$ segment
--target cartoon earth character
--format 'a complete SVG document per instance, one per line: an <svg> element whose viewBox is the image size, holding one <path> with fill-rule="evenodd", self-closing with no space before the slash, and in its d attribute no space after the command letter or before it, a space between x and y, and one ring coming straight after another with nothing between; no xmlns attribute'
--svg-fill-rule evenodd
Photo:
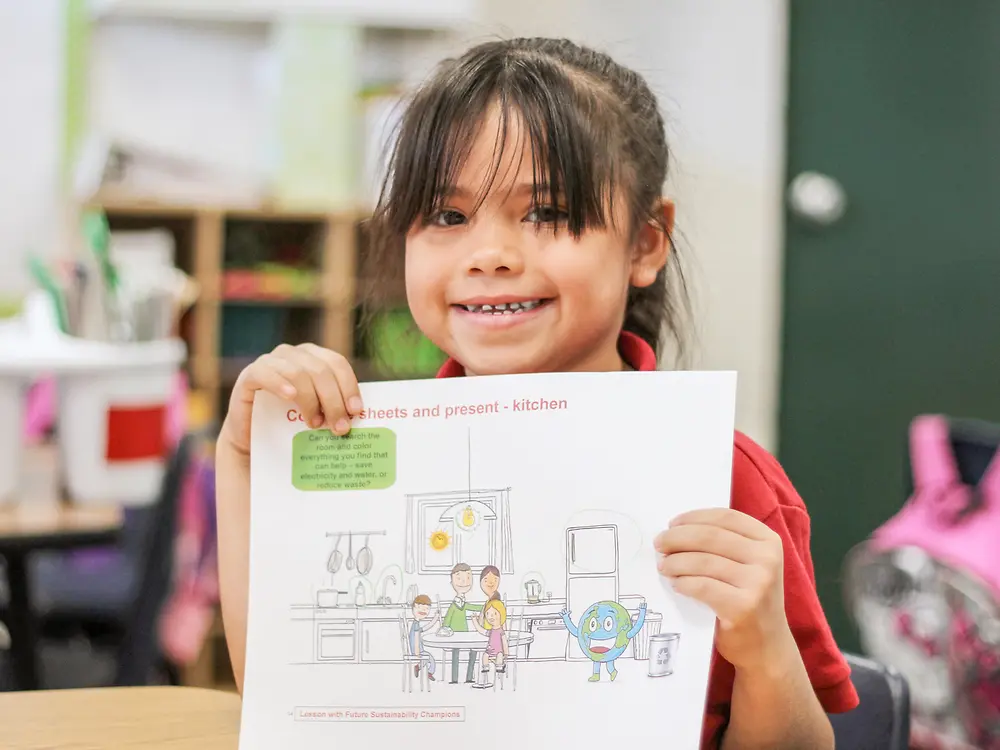
<svg viewBox="0 0 1000 750"><path fill-rule="evenodd" d="M562 619L568 630L577 640L582 652L593 661L593 673L588 681L597 682L601 677L601 665L605 664L611 680L614 681L618 673L614 662L623 654L631 639L635 637L643 627L646 611L646 603L642 602L639 607L639 613L636 622L632 624L630 614L619 603L612 601L601 601L589 606L581 618L578 626L573 623L567 610L561 612Z"/></svg>

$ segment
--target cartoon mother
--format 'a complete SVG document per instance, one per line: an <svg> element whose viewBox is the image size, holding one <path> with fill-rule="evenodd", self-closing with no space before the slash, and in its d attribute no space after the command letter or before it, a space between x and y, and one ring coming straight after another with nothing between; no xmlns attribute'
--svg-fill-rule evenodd
<svg viewBox="0 0 1000 750"><path fill-rule="evenodd" d="M576 638L583 653L593 661L593 674L589 679L590 683L599 681L601 676L601 665L605 664L611 680L614 681L618 673L614 663L624 652L632 638L636 636L643 627L646 613L646 605L645 600L640 604L638 618L633 625L629 612L618 603L613 601L600 601L588 607L577 626L570 620L570 613L564 610L561 614L568 631Z"/></svg>

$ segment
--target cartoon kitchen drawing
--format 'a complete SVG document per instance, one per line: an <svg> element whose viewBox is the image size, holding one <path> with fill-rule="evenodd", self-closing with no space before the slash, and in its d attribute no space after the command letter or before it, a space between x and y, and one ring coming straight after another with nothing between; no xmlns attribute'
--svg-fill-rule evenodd
<svg viewBox="0 0 1000 750"><path fill-rule="evenodd" d="M627 516L611 510L586 510L588 523L552 524L551 543L545 543L537 524L537 498L527 499L510 487L475 487L469 470L466 488L425 492L402 492L380 502L379 529L360 527L325 532L331 543L317 559L316 587L309 601L292 605L291 663L307 668L358 667L387 670L402 669L404 691L417 677L423 690L461 690L469 687L516 690L518 680L562 672L568 678L615 685L641 677L659 678L673 675L681 634L664 629L664 613L650 610L646 597L630 587L621 563L633 560L641 534ZM516 520L531 524L530 541L516 541L514 530Z"/></svg>

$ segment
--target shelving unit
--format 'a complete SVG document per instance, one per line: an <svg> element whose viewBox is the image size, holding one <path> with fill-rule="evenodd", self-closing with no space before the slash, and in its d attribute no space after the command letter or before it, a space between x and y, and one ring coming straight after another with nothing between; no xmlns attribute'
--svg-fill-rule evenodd
<svg viewBox="0 0 1000 750"><path fill-rule="evenodd" d="M247 363L281 343L313 342L348 356L360 381L428 376L440 354L419 335L411 339L402 268L391 269L379 310L372 310L358 294L370 278L386 276L366 251L364 224L372 198L371 159L386 112L380 108L451 51L450 45L481 18L480 0L73 0L78 9L67 59L73 78L67 106L67 171L73 172L80 147L96 132L104 139L206 168L212 177L224 174L227 199L157 199L133 194L103 180L95 195L79 196L74 207L103 210L113 231L165 229L173 236L176 264L199 283L200 296L180 324L188 348L187 373L207 418L216 423L224 416L235 380ZM197 662L184 669L184 684L225 688L232 680L218 619ZM197 131L174 127L174 118L197 122ZM190 182L200 195L219 195L196 179ZM376 323L369 336L360 321L374 315ZM192 195L171 181L168 195ZM315 36L317 25L333 35Z"/></svg>
<svg viewBox="0 0 1000 750"><path fill-rule="evenodd" d="M358 297L359 281L372 271L363 246L361 226L367 215L362 211L325 213L290 212L264 206L256 209L164 204L99 196L86 207L105 211L113 232L119 230L165 229L173 235L177 264L196 279L201 289L200 297L180 325L188 347L187 370L194 388L202 393L212 421L224 416L231 390L240 371L253 358L271 348L262 343L245 358L226 357L225 325L227 315L237 308L261 312L286 313L298 323L280 332L280 339L292 344L307 340L348 355L360 380L367 381L409 376L406 372L389 373L371 360L358 321L363 304ZM227 248L240 225L264 235L290 230L312 241L316 251L315 290L303 295L227 293ZM221 622L217 616L199 658L183 670L182 681L185 685L234 690ZM385 295L387 311L405 308L405 295L401 272Z"/></svg>
<svg viewBox="0 0 1000 750"><path fill-rule="evenodd" d="M283 211L265 207L257 209L175 205L96 198L88 207L106 212L112 230L166 229L174 238L178 266L197 280L202 293L180 326L190 354L186 365L193 387L205 394L213 420L223 416L231 389L239 373L247 364L279 343L313 342L348 356L362 380L376 380L405 376L406 372L389 373L365 354L366 348L358 322L364 304L358 299L359 269L365 253L359 252L361 212L316 213ZM255 292L249 284L227 284L227 275L240 274L247 278L260 271L233 266L226 249L232 249L234 235L242 229L256 235L300 236L305 258L314 255L315 265L300 272L310 288L282 278L282 271L264 270L262 278L271 280L272 286ZM401 282L388 295L388 309L406 306ZM266 260L270 262L281 248L265 244Z"/></svg>

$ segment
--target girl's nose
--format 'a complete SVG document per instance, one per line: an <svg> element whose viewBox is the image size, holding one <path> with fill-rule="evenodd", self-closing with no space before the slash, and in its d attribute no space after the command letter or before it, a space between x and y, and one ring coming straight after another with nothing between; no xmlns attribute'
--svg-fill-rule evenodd
<svg viewBox="0 0 1000 750"><path fill-rule="evenodd" d="M524 271L524 259L522 251L515 242L495 236L480 239L475 250L469 255L467 273L471 275L500 276L518 275Z"/></svg>

